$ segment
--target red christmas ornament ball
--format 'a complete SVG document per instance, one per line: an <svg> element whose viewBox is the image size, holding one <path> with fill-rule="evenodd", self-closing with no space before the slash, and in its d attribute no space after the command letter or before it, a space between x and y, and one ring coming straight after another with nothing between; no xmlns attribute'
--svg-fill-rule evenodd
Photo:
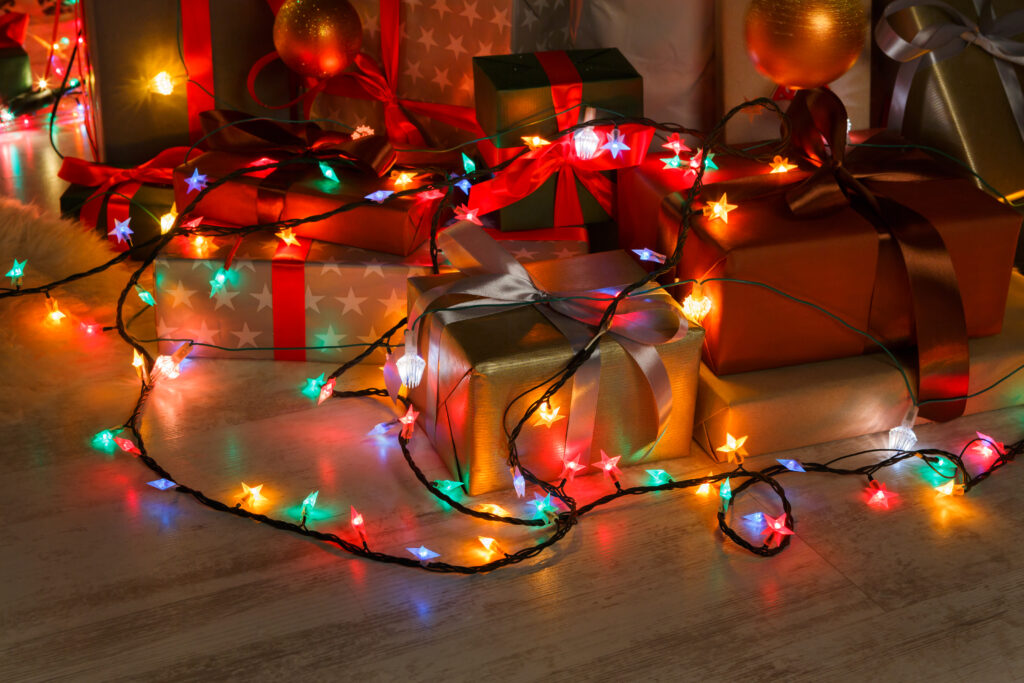
<svg viewBox="0 0 1024 683"><path fill-rule="evenodd" d="M362 28L358 13L347 0L289 0L280 7L274 22L273 37L276 50L287 66L300 75L321 79L335 75L347 68L361 48Z"/></svg>

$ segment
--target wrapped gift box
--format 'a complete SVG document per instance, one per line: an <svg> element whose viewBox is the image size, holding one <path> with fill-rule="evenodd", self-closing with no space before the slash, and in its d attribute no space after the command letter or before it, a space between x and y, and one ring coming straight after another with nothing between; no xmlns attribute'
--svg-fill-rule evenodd
<svg viewBox="0 0 1024 683"><path fill-rule="evenodd" d="M537 387L565 366L574 353L571 345L553 324L532 305L443 324L438 315L427 315L418 335L420 355L428 361L423 381L409 393L420 412L420 424L456 479L464 482L472 495L511 487L512 482L507 465L507 430L513 427L527 406L543 392ZM564 417L547 426L530 421L517 440L517 449L523 464L540 477L553 481L561 472L566 450L575 451L581 464L600 461L600 449L622 457L621 466L682 456L689 452L702 331L692 327L679 339L654 346L667 372L673 406L663 436L657 441L658 421L656 405L642 372L620 344L605 335L599 345L600 380L596 388L596 415L590 447L577 443L567 449L568 425L572 419L574 382L583 381L580 373L555 394L550 407ZM625 252L613 251L559 261L528 264L530 277L546 291L558 291L556 283L573 282L573 290L625 285L643 276L643 270ZM461 279L460 273L409 279L410 307L426 291ZM677 315L677 304L662 293L651 296ZM465 299L445 297L437 302L444 307ZM520 400L505 414L507 406L522 393Z"/></svg>
<svg viewBox="0 0 1024 683"><path fill-rule="evenodd" d="M0 104L9 104L12 99L32 89L32 73L28 54L23 46L28 26L29 16L23 13L10 12L0 16Z"/></svg>
<svg viewBox="0 0 1024 683"><path fill-rule="evenodd" d="M409 255L429 237L432 217L440 202L414 194L393 198L377 203L364 198L377 191L396 192L409 188L397 185L394 177L345 166L344 162L330 162L338 181L326 178L315 160L299 159L273 172L265 171L239 176L209 191L196 206L193 214L231 224L251 225L293 219L301 219L328 213L346 204L362 202L357 208L332 214L323 220L307 222L293 228L296 234L304 237L399 255ZM212 151L197 157L174 170L174 189L177 206L183 209L192 202L187 180L197 170L211 181L260 162L259 155ZM421 174L418 183L426 182L427 174ZM387 144L381 137L367 138Z"/></svg>
<svg viewBox="0 0 1024 683"><path fill-rule="evenodd" d="M742 102L763 97L774 99L784 112L791 94L777 85L757 70L748 54L745 39L744 22L751 0L719 0L716 16L718 22L717 79L720 99L717 116L721 116ZM863 50L852 68L827 86L845 102L853 129L870 128L871 100L871 57L870 40L865 39ZM734 117L725 128L725 140L731 145L779 137L779 118L775 114L758 108L749 110ZM871 15L871 0L860 0L867 18Z"/></svg>
<svg viewBox="0 0 1024 683"><path fill-rule="evenodd" d="M1007 35L1007 17L1021 6L1014 0L992 0L990 17L978 17L978 3L971 0L949 0L946 4L954 13L922 3L882 17L876 30L877 44L891 56L879 55L882 62L876 72L876 88L880 101L893 104L888 113L888 125L913 142L937 148L962 161L989 183L990 187L976 181L984 190L993 188L1006 195L1020 195L1024 190L1024 104L1021 97L1024 66L999 60L979 46L986 38L973 43L967 41L981 22L987 35L1020 41L1024 35ZM908 45L917 36L934 35L936 27L944 27L945 40L928 44L931 51ZM903 64L894 63L889 56L898 58Z"/></svg>
<svg viewBox="0 0 1024 683"><path fill-rule="evenodd" d="M784 191L809 175L796 168L785 174L770 174L768 165L718 158L720 169L706 176L703 199L718 200L724 192L738 208L729 213L727 222L695 216L676 275L682 279L730 278L765 284L821 307L860 330L866 330L890 348L906 344L914 339L911 299L906 271L897 245L888 233L882 234L849 206L818 217L795 217L784 202ZM973 187L967 179L945 177L939 172L939 179L902 182L871 180L871 188L930 219L950 254L963 301L968 334L974 338L1000 332L1013 253L1021 223L1020 215ZM857 355L873 348L865 338L820 312L761 287L722 281L704 283L703 292L714 304L703 324L706 331L704 361L720 375ZM682 192L692 181L692 175L663 172L653 163L620 174L621 204L630 208L619 220L623 235L640 234L648 247L670 254L679 233ZM750 184L748 174L760 173L763 180ZM690 289L677 286L677 296L685 297ZM651 244L651 226L660 231Z"/></svg>
<svg viewBox="0 0 1024 683"><path fill-rule="evenodd" d="M71 184L60 197L60 209L63 217L81 219L84 206L95 201L100 207L98 215L86 222L87 227L94 228L117 251L126 251L130 246L110 234L120 216L125 215L130 219L130 228L133 232L131 244L138 245L161 233L160 218L171 212L174 204L174 191L170 185L146 184L133 185L130 199L114 190L109 194L95 187Z"/></svg>
<svg viewBox="0 0 1024 683"><path fill-rule="evenodd" d="M92 114L100 149L100 161L117 166L132 166L152 157L165 148L197 140L202 133L198 113L221 106L271 118L297 118L288 110L271 110L257 105L248 93L245 79L256 60L273 50L272 29L274 17L266 0L233 0L229 3L206 0L90 0L81 3L91 72L85 85L91 96ZM293 79L281 62L269 66L260 77L255 91L267 103L287 103L294 94ZM173 82L173 91L166 95L151 90L151 82L159 72L167 72ZM186 84L186 71L194 83Z"/></svg>
<svg viewBox="0 0 1024 683"><path fill-rule="evenodd" d="M726 443L726 434L749 437L744 446L751 456L886 431L902 422L910 404L907 387L892 360L883 354L876 353L857 357L717 377L705 364L701 366L694 432L696 442L715 460L721 457L716 448ZM999 384L995 384L1024 364L1024 277L1016 273L1011 280L1003 330L999 335L971 340L970 394L992 387L967 401L965 415L1024 404L1024 373L1018 372Z"/></svg>
<svg viewBox="0 0 1024 683"><path fill-rule="evenodd" d="M473 107L473 75L472 58L476 56L569 47L569 0L534 2L522 0L480 0L465 5L401 0L399 14L401 27L382 26L380 22L381 0L352 0L362 20L364 34L363 49L378 61L391 58L381 53L382 36L389 31L398 38L397 62L392 65L395 75L394 89L400 98L429 103L441 103L469 108ZM327 94L317 97L313 107L313 118L333 119L349 126L369 125L379 132L385 131L384 105L380 102ZM412 117L430 145L444 149L474 139L479 135L414 112Z"/></svg>
<svg viewBox="0 0 1024 683"><path fill-rule="evenodd" d="M157 329L160 337L193 340L224 347L196 346L191 356L344 362L362 352L362 347L319 350L315 347L371 342L404 318L406 309L406 277L431 273L429 243L425 243L413 254L406 257L302 239L299 247L286 247L276 238L256 233L243 239L232 261L225 290L210 298L210 282L235 245L235 238L213 238L211 247L198 251L186 238L176 238L155 261ZM587 252L586 232L578 229L555 229L520 235L533 239L502 240L503 247L522 260L565 258ZM245 350L273 346L314 347L309 350ZM181 342L162 342L161 353L172 351ZM370 360L383 361L383 352L377 352Z"/></svg>

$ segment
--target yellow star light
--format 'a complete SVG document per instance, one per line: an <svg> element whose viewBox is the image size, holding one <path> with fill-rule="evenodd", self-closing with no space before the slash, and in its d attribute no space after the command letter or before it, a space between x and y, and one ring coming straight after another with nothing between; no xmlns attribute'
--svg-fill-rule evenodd
<svg viewBox="0 0 1024 683"><path fill-rule="evenodd" d="M553 423L565 417L559 414L560 407L551 408L548 402L543 402L537 412L538 419L534 422L534 426L538 426L543 425L550 428Z"/></svg>
<svg viewBox="0 0 1024 683"><path fill-rule="evenodd" d="M780 155L776 155L770 164L771 168L771 173L785 173L797 167L796 165L790 164L788 158L781 157Z"/></svg>
<svg viewBox="0 0 1024 683"><path fill-rule="evenodd" d="M403 188L411 184L414 180L415 176L412 172L402 171L393 173L393 181L395 186Z"/></svg>
<svg viewBox="0 0 1024 683"><path fill-rule="evenodd" d="M177 213L172 205L171 209L160 217L160 224L161 234L165 234L171 230L177 215Z"/></svg>
<svg viewBox="0 0 1024 683"><path fill-rule="evenodd" d="M747 436L735 437L728 433L726 435L726 444L717 448L716 450L726 455L728 462L736 462L742 464L744 457L748 454L744 447L743 447L748 437Z"/></svg>
<svg viewBox="0 0 1024 683"><path fill-rule="evenodd" d="M252 487L248 486L246 483L242 482L243 494L241 497L241 502L254 508L268 499L261 494L262 484Z"/></svg>
<svg viewBox="0 0 1024 683"><path fill-rule="evenodd" d="M478 505L477 510L499 516L511 516L511 514L504 508L499 505L491 503Z"/></svg>
<svg viewBox="0 0 1024 683"><path fill-rule="evenodd" d="M713 220L719 219L728 224L728 213L738 207L727 202L727 193L723 193L720 199L715 202L709 202L704 206L703 211L704 216L709 217Z"/></svg>
<svg viewBox="0 0 1024 683"><path fill-rule="evenodd" d="M282 240L286 246L299 246L300 244L292 228L286 228L276 233L276 237Z"/></svg>
<svg viewBox="0 0 1024 683"><path fill-rule="evenodd" d="M944 484L935 488L936 491L945 496L964 495L964 484L958 484L952 479Z"/></svg>
<svg viewBox="0 0 1024 683"><path fill-rule="evenodd" d="M63 312L59 310L57 302L55 299L49 298L47 300L47 306L49 310L47 317L48 320L53 323L60 323L66 316Z"/></svg>
<svg viewBox="0 0 1024 683"><path fill-rule="evenodd" d="M544 146L552 144L549 141L539 136L533 135L535 136L523 136L522 139L530 149L532 151Z"/></svg>
<svg viewBox="0 0 1024 683"><path fill-rule="evenodd" d="M699 485L695 491L696 494L704 496L708 495L711 487L710 482L705 482ZM712 476L713 472L709 471L707 476Z"/></svg>

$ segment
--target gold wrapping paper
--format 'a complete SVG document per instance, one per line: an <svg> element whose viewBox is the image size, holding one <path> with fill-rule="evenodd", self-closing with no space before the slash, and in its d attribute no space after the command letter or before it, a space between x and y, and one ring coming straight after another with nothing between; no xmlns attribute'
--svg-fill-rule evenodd
<svg viewBox="0 0 1024 683"><path fill-rule="evenodd" d="M469 494L476 495L511 487L505 430L513 427L529 404L541 394L544 388L530 390L565 367L573 352L565 338L534 307L524 307L446 325L441 333L441 367L426 370L438 373L439 401L436 412L428 405L426 379L409 395L421 413L420 424L455 478L467 483ZM597 416L590 462L599 461L602 448L611 455L622 455L621 466L688 455L690 449L698 367L704 331L693 326L681 340L656 346L671 379L673 410L666 432L653 451L645 456L644 446L656 437L657 425L654 403L643 375L618 344L606 337L599 344L601 369ZM614 286L633 282L644 274L639 265L625 252L616 251L526 265L536 282L543 283L558 268L580 287ZM516 441L522 464L544 479L553 480L561 473L568 419L559 419L549 427L537 424L534 416ZM459 273L409 279L409 302L434 287L459 279ZM567 383L550 404L566 416L570 409L571 383ZM527 394L505 413L507 405L521 392ZM441 325L436 316L427 316L425 325ZM419 337L424 347L430 336L429 327ZM450 296L442 305L452 305L462 299ZM420 355L427 357L427 348L419 348Z"/></svg>
<svg viewBox="0 0 1024 683"><path fill-rule="evenodd" d="M714 459L720 459L716 448L726 443L726 434L749 437L744 447L752 456L885 431L900 423L911 403L899 372L883 353L717 377L705 364L701 365L694 434L695 441ZM970 393L989 387L1024 363L1024 275L1013 274L1003 330L999 335L970 340ZM992 389L967 401L965 415L1024 404L1024 372L1019 372Z"/></svg>
<svg viewBox="0 0 1024 683"><path fill-rule="evenodd" d="M935 147L961 160L1004 195L1013 195L1024 191L1024 141L1015 122L1007 97L992 56L976 46L968 46L959 54L932 64L929 56L922 57L908 94L901 134L912 142ZM923 28L949 22L945 14L933 7L922 6L905 9L893 15L890 22L894 30L905 40L910 40ZM969 17L977 17L974 0L944 0L951 6ZM993 8L1000 17L1020 8L1020 0L993 0ZM1015 66L1018 78L1024 84L1024 66ZM980 188L988 190L980 181L975 181Z"/></svg>

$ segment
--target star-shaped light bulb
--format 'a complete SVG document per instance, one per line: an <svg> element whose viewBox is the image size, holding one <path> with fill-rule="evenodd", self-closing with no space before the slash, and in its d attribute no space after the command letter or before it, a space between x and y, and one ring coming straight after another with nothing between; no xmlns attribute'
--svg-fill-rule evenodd
<svg viewBox="0 0 1024 683"><path fill-rule="evenodd" d="M137 374L145 383L149 383L149 378L148 369L145 363L145 360L143 356L138 350L133 348L133 359L131 363Z"/></svg>
<svg viewBox="0 0 1024 683"><path fill-rule="evenodd" d="M598 153L600 143L600 139L596 131L590 125L576 131L573 135L573 145L577 157L582 160L588 160L594 158Z"/></svg>
<svg viewBox="0 0 1024 683"><path fill-rule="evenodd" d="M567 459L563 460L563 468L558 478L567 482L571 482L579 471L586 469L588 467L579 463L580 456L578 456L571 460Z"/></svg>
<svg viewBox="0 0 1024 683"><path fill-rule="evenodd" d="M414 555L422 564L441 555L421 545L419 548L407 548L407 551Z"/></svg>
<svg viewBox="0 0 1024 683"><path fill-rule="evenodd" d="M47 319L50 322L56 324L60 323L63 319L67 317L66 314L60 311L56 299L48 298L46 302L48 310Z"/></svg>
<svg viewBox="0 0 1024 683"><path fill-rule="evenodd" d="M364 198L377 203L382 203L395 193L390 190L378 190L366 195Z"/></svg>
<svg viewBox="0 0 1024 683"><path fill-rule="evenodd" d="M148 306L155 306L155 301L153 295L149 291L142 287L136 284L134 288L140 300Z"/></svg>
<svg viewBox="0 0 1024 683"><path fill-rule="evenodd" d="M400 188L404 188L410 185L415 179L414 173L406 171L395 171L392 176L394 185Z"/></svg>
<svg viewBox="0 0 1024 683"><path fill-rule="evenodd" d="M691 292L685 297L682 305L684 316L690 323L700 326L711 310L713 305L711 299L704 294L700 283L694 282L691 288Z"/></svg>
<svg viewBox="0 0 1024 683"><path fill-rule="evenodd" d="M292 228L286 228L274 234L276 237L282 240L282 243L286 246L300 246L300 243Z"/></svg>
<svg viewBox="0 0 1024 683"><path fill-rule="evenodd" d="M147 482L147 485L162 491L175 487L176 483L170 480L163 478Z"/></svg>
<svg viewBox="0 0 1024 683"><path fill-rule="evenodd" d="M685 168L681 158L677 154L676 156L667 158L662 158L660 159L664 164L663 170L668 169L675 170L679 170Z"/></svg>
<svg viewBox="0 0 1024 683"><path fill-rule="evenodd" d="M319 396L320 390L326 381L325 373L321 373L318 377L306 378L305 381L306 382L301 391L302 394L310 397L310 398Z"/></svg>
<svg viewBox="0 0 1024 683"><path fill-rule="evenodd" d="M113 438L114 441L121 451L134 455L140 455L141 451L134 442L127 438L118 436Z"/></svg>
<svg viewBox="0 0 1024 683"><path fill-rule="evenodd" d="M632 149L625 143L625 139L620 130L616 128L610 133L608 140L601 148L609 151L613 159L618 159L623 151L629 151Z"/></svg>
<svg viewBox="0 0 1024 683"><path fill-rule="evenodd" d="M373 128L367 125L358 125L351 134L351 139L355 140L366 137L376 134Z"/></svg>
<svg viewBox="0 0 1024 683"><path fill-rule="evenodd" d="M633 253L635 253L641 261L645 261L664 264L666 260L666 256L647 248L640 249L632 249Z"/></svg>
<svg viewBox="0 0 1024 683"><path fill-rule="evenodd" d="M206 250L212 246L210 239L202 235L196 235L192 238L191 243L194 249L198 254L202 255Z"/></svg>
<svg viewBox="0 0 1024 683"><path fill-rule="evenodd" d="M399 418L399 421L402 425L400 436L405 439L410 439L413 433L416 420L419 414L411 404L405 414Z"/></svg>
<svg viewBox="0 0 1024 683"><path fill-rule="evenodd" d="M161 234L165 234L170 231L173 227L177 214L172 207L172 209L160 217L160 226Z"/></svg>
<svg viewBox="0 0 1024 683"><path fill-rule="evenodd" d="M200 192L206 188L207 184L207 176L199 173L198 168L194 168L193 174L185 180L188 187L187 194L191 194L193 192Z"/></svg>
<svg viewBox="0 0 1024 683"><path fill-rule="evenodd" d="M334 169L327 163L323 161L318 162L318 167L323 177L328 180L335 183L340 183L340 179Z"/></svg>
<svg viewBox="0 0 1024 683"><path fill-rule="evenodd" d="M467 205L463 204L455 208L455 216L457 220L468 221L477 225L483 225L478 215L479 209L470 209Z"/></svg>
<svg viewBox="0 0 1024 683"><path fill-rule="evenodd" d="M703 208L703 215L711 220L721 220L727 224L729 221L728 216L729 212L737 208L737 206L728 203L727 197L727 193L723 193L718 201L711 202L707 202Z"/></svg>
<svg viewBox="0 0 1024 683"><path fill-rule="evenodd" d="M1005 445L1001 442L996 441L995 439L980 432L976 432L977 440L970 447L969 452L980 456L987 459L992 458L1005 453Z"/></svg>
<svg viewBox="0 0 1024 683"><path fill-rule="evenodd" d="M726 443L715 450L724 454L728 462L736 461L737 463L742 464L744 459L748 454L744 446L748 436L736 437L727 432L726 437Z"/></svg>
<svg viewBox="0 0 1024 683"><path fill-rule="evenodd" d="M651 477L654 485L659 486L669 483L673 481L668 472L662 469L656 469L652 470L646 470L647 474Z"/></svg>
<svg viewBox="0 0 1024 683"><path fill-rule="evenodd" d="M803 467L799 461L791 459L778 459L776 460L788 470L794 472L804 472L806 471Z"/></svg>
<svg viewBox="0 0 1024 683"><path fill-rule="evenodd" d="M364 518L362 514L358 512L354 506L350 506L350 523L353 529L357 532L364 547L367 547L367 540L364 525Z"/></svg>
<svg viewBox="0 0 1024 683"><path fill-rule="evenodd" d="M542 147L550 145L551 142L539 136L534 135L532 136L522 136L522 139L532 152Z"/></svg>
<svg viewBox="0 0 1024 683"><path fill-rule="evenodd" d="M403 385L411 389L417 387L420 383L425 372L426 362L422 357L415 353L409 353L408 351L394 363L396 367L400 378Z"/></svg>
<svg viewBox="0 0 1024 683"><path fill-rule="evenodd" d="M688 163L689 169L695 173L700 169L701 157L703 153L703 149L698 149L694 155L690 159ZM718 170L718 167L713 160L715 156L715 153L708 153L704 163L705 171Z"/></svg>
<svg viewBox="0 0 1024 683"><path fill-rule="evenodd" d="M683 141L679 133L671 133L666 142L662 144L662 147L671 150L677 157L683 153L691 150Z"/></svg>
<svg viewBox="0 0 1024 683"><path fill-rule="evenodd" d="M464 487L463 482L451 480L436 480L432 483L437 489L444 493L451 493Z"/></svg>
<svg viewBox="0 0 1024 683"><path fill-rule="evenodd" d="M499 505L491 503L484 504L481 504L476 508L480 511L499 516L511 516L511 514L504 508Z"/></svg>
<svg viewBox="0 0 1024 683"><path fill-rule="evenodd" d="M887 490L886 484L872 480L867 488L867 493L868 497L867 501L869 505L886 509L890 508L890 502L897 494Z"/></svg>
<svg viewBox="0 0 1024 683"><path fill-rule="evenodd" d="M228 272L224 268L220 268L209 282L211 287L210 298L212 298L218 293L223 290L228 280Z"/></svg>
<svg viewBox="0 0 1024 683"><path fill-rule="evenodd" d="M775 519L766 514L762 514L765 525L762 535L768 535L767 543L771 542L774 537L781 541L783 536L792 535L793 531L786 524L786 519L787 515L784 513Z"/></svg>
<svg viewBox="0 0 1024 683"><path fill-rule="evenodd" d="M472 185L472 183L467 179L464 178L454 183L455 186L461 190L464 194L469 195Z"/></svg>
<svg viewBox="0 0 1024 683"><path fill-rule="evenodd" d="M123 220L115 220L115 226L112 230L108 232L108 235L116 237L118 243L131 243L131 236L133 232L130 228L130 217Z"/></svg>
<svg viewBox="0 0 1024 683"><path fill-rule="evenodd" d="M478 541L490 555L497 554L504 554L504 551L500 544L493 538L488 537L478 536Z"/></svg>
<svg viewBox="0 0 1024 683"><path fill-rule="evenodd" d="M514 488L517 496L521 498L525 496L525 491L526 483L524 477L517 466L514 466L511 470Z"/></svg>
<svg viewBox="0 0 1024 683"><path fill-rule="evenodd" d="M622 456L609 457L604 450L601 450L601 462L594 465L596 467L600 469L614 481L618 481L617 476L622 474L617 464Z"/></svg>
<svg viewBox="0 0 1024 683"><path fill-rule="evenodd" d="M730 479L727 477L719 488L719 495L721 504L721 508L723 512L727 511L731 501L733 494Z"/></svg>
<svg viewBox="0 0 1024 683"><path fill-rule="evenodd" d="M36 81L37 89L41 91L45 91L49 89L48 81L45 77L41 77Z"/></svg>
<svg viewBox="0 0 1024 683"><path fill-rule="evenodd" d="M170 74L166 71L161 71L150 80L150 90L155 93L166 96L171 95L174 90L174 84Z"/></svg>
<svg viewBox="0 0 1024 683"><path fill-rule="evenodd" d="M537 516L547 518L557 513L557 507L552 500L550 493L543 497L538 493L534 493L534 499L528 503L535 508L535 512Z"/></svg>
<svg viewBox="0 0 1024 683"><path fill-rule="evenodd" d="M0 108L0 123L6 124L13 122L16 118L12 111L8 108L4 107L5 108Z"/></svg>
<svg viewBox="0 0 1024 683"><path fill-rule="evenodd" d="M698 486L695 490L695 494L698 495L705 496L709 494L711 489L711 481L705 481ZM713 476L713 472L709 471L707 475L709 477Z"/></svg>
<svg viewBox="0 0 1024 683"><path fill-rule="evenodd" d="M336 378L332 377L321 385L317 397L317 405L322 405L327 400L333 396L334 391L336 384Z"/></svg>
<svg viewBox="0 0 1024 683"><path fill-rule="evenodd" d="M319 491L315 490L306 496L302 502L301 506L302 512L302 516L305 517L307 513L315 507L318 497Z"/></svg>
<svg viewBox="0 0 1024 683"><path fill-rule="evenodd" d="M786 173L798 167L794 164L790 164L788 158L785 158L779 155L776 155L770 164L771 169L770 173L775 174L782 173Z"/></svg>
<svg viewBox="0 0 1024 683"><path fill-rule="evenodd" d="M267 498L260 493L264 485L262 484L252 487L243 482L242 483L243 494L240 498L240 503L248 505L254 508L267 500Z"/></svg>
<svg viewBox="0 0 1024 683"><path fill-rule="evenodd" d="M18 285L24 274L24 269L28 259L20 261L14 258L12 267L5 275L12 280L12 284Z"/></svg>
<svg viewBox="0 0 1024 683"><path fill-rule="evenodd" d="M112 452L117 446L115 440L115 433L111 430L104 430L94 435L91 441L93 447L103 451Z"/></svg>
<svg viewBox="0 0 1024 683"><path fill-rule="evenodd" d="M956 482L955 479L951 479L942 485L934 488L938 493L944 496L964 495L965 489L964 485Z"/></svg>
<svg viewBox="0 0 1024 683"><path fill-rule="evenodd" d="M468 155L463 152L461 154L463 167L466 174L474 173L477 169L475 162Z"/></svg>
<svg viewBox="0 0 1024 683"><path fill-rule="evenodd" d="M445 193L436 188L429 188L429 189L419 192L415 195L418 202L419 201L431 201L443 198Z"/></svg>
<svg viewBox="0 0 1024 683"><path fill-rule="evenodd" d="M534 423L534 426L545 426L549 428L556 422L564 418L564 416L559 414L560 407L552 408L546 400L539 407L537 411L537 419Z"/></svg>

